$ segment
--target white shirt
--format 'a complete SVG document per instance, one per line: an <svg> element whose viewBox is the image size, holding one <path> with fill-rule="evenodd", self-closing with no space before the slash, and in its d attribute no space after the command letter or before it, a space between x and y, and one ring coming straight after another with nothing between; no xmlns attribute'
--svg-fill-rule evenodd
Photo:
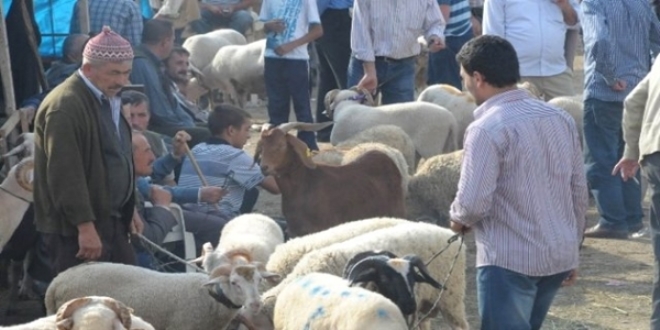
<svg viewBox="0 0 660 330"><path fill-rule="evenodd" d="M320 24L320 18L318 12L318 8L315 0L264 0L261 9L260 16L260 20L264 22L276 19L282 19L285 23L285 30L281 33L268 32L267 36L266 47L264 54L265 57L304 60L309 60L309 55L307 49L307 44L298 47L281 57L275 53L274 49L281 45L300 38L307 34L312 24Z"/></svg>
<svg viewBox="0 0 660 330"><path fill-rule="evenodd" d="M483 33L502 37L509 41L517 52L520 65L520 74L524 77L546 77L560 74L566 70L567 66L564 53L565 32L570 27L565 24L561 10L553 0L489 0L485 2L483 22ZM579 4L574 0L569 0L571 5L579 16Z"/></svg>

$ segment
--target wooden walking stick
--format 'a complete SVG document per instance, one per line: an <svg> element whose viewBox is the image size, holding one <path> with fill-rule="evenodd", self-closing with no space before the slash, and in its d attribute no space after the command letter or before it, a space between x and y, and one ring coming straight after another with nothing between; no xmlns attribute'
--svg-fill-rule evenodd
<svg viewBox="0 0 660 330"><path fill-rule="evenodd" d="M190 160L193 167L198 176L199 177L203 187L207 187L210 185L209 184L202 172L200 167L192 153L187 143L185 145L185 151L187 156ZM214 209L219 210L217 203L214 203L210 205L212 205Z"/></svg>

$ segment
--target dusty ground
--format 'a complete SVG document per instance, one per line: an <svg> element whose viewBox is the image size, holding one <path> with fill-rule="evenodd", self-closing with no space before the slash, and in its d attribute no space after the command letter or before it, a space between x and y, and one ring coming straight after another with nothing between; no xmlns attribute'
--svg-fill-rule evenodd
<svg viewBox="0 0 660 330"><path fill-rule="evenodd" d="M651 308L650 292L652 283L653 261L649 237L624 241L614 240L586 240L582 253L579 283L572 287L562 289L559 293L545 323L543 329L579 330L588 329L624 329L628 330L647 329ZM466 240L468 256L468 272L466 307L470 324L473 329L478 329L479 325L475 289L474 268L475 250L473 240ZM23 302L18 315L8 319L0 315L0 324L10 324L29 320L40 314L36 302ZM256 208L260 212L275 216L281 216L279 197L263 192ZM581 91L583 78L582 57L577 57L574 80L576 93ZM267 119L263 107L247 109L253 114L256 123L262 123ZM255 131L246 149L253 154L258 135ZM594 224L597 220L597 212L592 206L588 215L589 225ZM447 329L442 322L438 322L436 329ZM0 291L1 300L6 300L6 291Z"/></svg>

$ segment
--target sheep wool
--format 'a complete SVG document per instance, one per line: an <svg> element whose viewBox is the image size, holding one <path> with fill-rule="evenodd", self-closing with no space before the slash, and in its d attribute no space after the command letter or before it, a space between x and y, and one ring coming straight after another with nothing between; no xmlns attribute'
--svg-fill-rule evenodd
<svg viewBox="0 0 660 330"><path fill-rule="evenodd" d="M351 148L359 144L368 142L381 143L397 150L402 154L408 166L408 172L410 175L414 174L416 164L415 163L415 147L411 138L400 127L393 125L379 125L370 128L357 134L342 142L338 143L336 147L342 149L346 149Z"/></svg>
<svg viewBox="0 0 660 330"><path fill-rule="evenodd" d="M477 107L476 103L472 95L468 92L461 91L450 85L442 84L428 86L419 96L417 100L433 103L443 107L453 114L457 121L458 126L457 139L458 148L463 149L463 141L466 129L474 120L473 112Z"/></svg>

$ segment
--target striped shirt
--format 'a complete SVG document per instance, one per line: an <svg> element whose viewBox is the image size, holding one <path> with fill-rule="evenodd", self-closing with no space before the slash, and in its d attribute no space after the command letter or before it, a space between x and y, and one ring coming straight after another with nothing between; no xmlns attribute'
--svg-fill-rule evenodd
<svg viewBox="0 0 660 330"><path fill-rule="evenodd" d="M444 39L444 27L445 23L442 17L436 0L355 0L354 6L351 35L351 47L354 57L362 61L373 62L376 56L382 56L397 59L401 59L419 55L421 48L416 38L424 34L427 40L434 35Z"/></svg>
<svg viewBox="0 0 660 330"><path fill-rule="evenodd" d="M134 1L128 0L89 0L89 9L90 31L93 35L101 32L103 26L107 25L114 31L130 42L133 48L141 44L143 28L143 19L140 8ZM80 33L80 27L78 10L78 6L76 1L70 27L70 33Z"/></svg>
<svg viewBox="0 0 660 330"><path fill-rule="evenodd" d="M439 5L450 5L450 17L445 30L445 36L461 37L472 29L471 18L471 8L468 0L437 0Z"/></svg>
<svg viewBox="0 0 660 330"><path fill-rule="evenodd" d="M578 264L578 250L584 228L588 199L582 152L575 122L567 113L530 97L524 90L512 90L497 95L489 99L474 111L475 120L466 130L463 161L457 195L450 209L451 220L473 228L477 247L477 267L493 265L530 276L546 276L577 268Z"/></svg>
<svg viewBox="0 0 660 330"><path fill-rule="evenodd" d="M622 101L650 70L651 58L651 53L657 55L660 50L660 25L648 0L585 0L581 3L583 34L585 49L584 53L585 81L584 97L598 99L604 101ZM620 92L613 91L610 86L616 83L616 79L627 82L627 88Z"/></svg>
<svg viewBox="0 0 660 330"><path fill-rule="evenodd" d="M253 188L260 184L264 179L259 166L253 166L253 160L245 151L236 148L218 139L212 138L209 142L197 145L191 150L210 186L224 187L229 191L219 203L220 210L225 215L232 217L239 214L245 191ZM189 159L185 159L182 167L178 187L201 187L202 184ZM199 211L212 210L205 204L199 206Z"/></svg>

